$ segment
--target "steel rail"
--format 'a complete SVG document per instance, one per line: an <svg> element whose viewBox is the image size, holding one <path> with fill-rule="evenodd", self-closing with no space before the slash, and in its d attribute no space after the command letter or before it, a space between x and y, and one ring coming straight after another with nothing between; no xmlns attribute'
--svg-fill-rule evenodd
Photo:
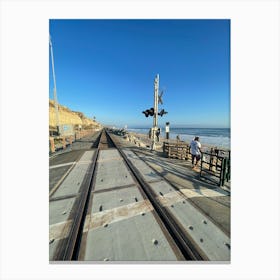
<svg viewBox="0 0 280 280"><path fill-rule="evenodd" d="M186 196L170 179L166 178L163 179L170 184L176 191L180 192L181 195L187 199L189 203L204 215L214 224L218 227L228 236L230 236L229 232L227 231L222 227L204 210L197 204ZM161 176L160 172L157 171L153 166L149 165L149 166L157 175ZM139 151L135 151L135 154L139 155L140 154L145 154ZM225 204L219 201L220 202L216 202L221 205L226 206ZM226 193L230 194L230 192L226 190L223 191L228 192ZM173 172L171 171L170 171L171 173ZM211 199L210 197L209 199Z"/></svg>
<svg viewBox="0 0 280 280"><path fill-rule="evenodd" d="M88 202L89 202L90 194L92 187L92 182L94 174L96 168L96 164L100 148L100 141L102 134L101 132L95 141L95 145L98 145L93 157L92 162L87 172L88 176L85 177L82 183L81 192L76 203L75 211L72 225L70 229L69 234L65 242L62 243L62 246L60 246L54 259L66 261L76 260L81 240L82 230L84 223L86 215Z"/></svg>
<svg viewBox="0 0 280 280"><path fill-rule="evenodd" d="M97 149L94 155L92 164L88 172L90 174L85 179L84 186L79 203L76 216L73 222L73 226L71 229L70 233L63 257L63 260L77 260L78 258L79 252L82 236L84 223L85 221L89 203L91 191L94 185L92 184L96 169L99 152L108 143L108 139L104 129L97 138L95 145L97 145Z"/></svg>
<svg viewBox="0 0 280 280"><path fill-rule="evenodd" d="M80 160L83 155L82 153L69 168L59 180L49 192L49 198L52 199L52 197L54 194L59 188L65 179L72 170L76 165L76 163ZM96 138L93 144L93 146L98 146L98 145L100 141L101 133L99 133L99 134Z"/></svg>
<svg viewBox="0 0 280 280"><path fill-rule="evenodd" d="M130 161L122 150L114 141L106 130L107 135L111 138L111 141L115 143L116 148L119 152L125 161L130 170L148 198L165 226L177 245L181 252L184 256L186 260L209 260L205 254L195 246L191 240L187 236L185 232L176 221L176 218L157 201L156 197L157 195L153 192L148 184L143 177L135 167Z"/></svg>
<svg viewBox="0 0 280 280"><path fill-rule="evenodd" d="M155 207L152 213L153 215L166 238L170 246L173 248L174 252L178 259L178 261L182 261L190 259L189 258L186 254L183 254L182 250L175 241L174 236L170 234L170 230L168 230L162 218L156 210ZM139 181L139 179L127 163L127 159L126 155L124 155L117 143L114 141L106 129L105 131L107 140L120 154L124 161L124 163L128 169L136 185L142 196L152 204L152 203L146 192L143 187Z"/></svg>
<svg viewBox="0 0 280 280"><path fill-rule="evenodd" d="M97 156L98 158L99 149L97 148L93 157L93 161L90 167L88 172L90 176L86 176L82 184L82 190L80 195L78 199L79 199L78 204L73 221L65 247L63 247L62 254L62 255L57 257L59 258L57 259L67 261L73 260L73 258L76 254L75 252L78 245L77 242L78 242L80 238L79 237L80 228L83 227L85 214L86 210L86 206L88 202L89 196L91 189L91 185L93 174L96 166Z"/></svg>
<svg viewBox="0 0 280 280"><path fill-rule="evenodd" d="M81 243L83 231L84 224L86 217L87 212L92 188L93 188L93 181L95 174L99 152L101 150L112 145L115 147L115 144L108 135L104 129L97 139L96 144L98 146L93 158L93 161L88 172L89 176L86 176L85 180L83 183L84 187L80 196L79 202L70 232L62 259L63 260L77 260L79 255L79 251Z"/></svg>
<svg viewBox="0 0 280 280"><path fill-rule="evenodd" d="M84 224L87 213L92 191L94 187L94 179L96 175L98 154L101 149L109 148L109 146L116 148L124 160L135 181L139 186L140 190L150 201L154 208L157 219L163 231L167 231L172 240L180 250L180 253L185 260L209 260L205 254L198 248L196 246L192 239L180 225L172 213L157 201L157 194L153 191L145 180L143 176L130 161L128 158L119 146L116 141L114 141L108 132L104 129L100 135L97 149L94 154L92 162L83 181L80 195L77 198L73 211L74 213L73 222L68 236L58 248L55 258L57 260L69 261L78 260L82 237Z"/></svg>

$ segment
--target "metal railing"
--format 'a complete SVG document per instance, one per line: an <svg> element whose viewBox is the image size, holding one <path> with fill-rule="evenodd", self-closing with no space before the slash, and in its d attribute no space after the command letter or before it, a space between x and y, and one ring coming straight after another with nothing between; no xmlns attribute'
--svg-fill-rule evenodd
<svg viewBox="0 0 280 280"><path fill-rule="evenodd" d="M223 150L211 148L210 152L203 152L202 154L200 168L200 177L210 181L219 186L224 186L226 182L230 181L231 174L230 157L230 151Z"/></svg>

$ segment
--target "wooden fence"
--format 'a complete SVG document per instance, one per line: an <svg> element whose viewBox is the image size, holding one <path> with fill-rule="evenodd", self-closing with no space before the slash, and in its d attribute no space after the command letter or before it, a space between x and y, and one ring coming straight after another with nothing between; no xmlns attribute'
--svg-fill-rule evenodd
<svg viewBox="0 0 280 280"><path fill-rule="evenodd" d="M186 160L191 159L190 149L190 145L186 143L174 143L164 142L163 145L163 152L166 157L173 158L182 159Z"/></svg>
<svg viewBox="0 0 280 280"><path fill-rule="evenodd" d="M49 152L52 153L59 149L66 149L67 146L72 144L73 142L83 138L84 137L92 134L97 130L81 130L83 131L79 131L75 132L75 135L67 136L63 136L49 137ZM58 143L60 144L57 144Z"/></svg>
<svg viewBox="0 0 280 280"><path fill-rule="evenodd" d="M215 148L211 148L208 152L202 152L200 164L200 177L206 179L222 187L225 183L230 181L231 170L230 165L230 150L224 150ZM175 143L163 142L163 152L165 156L169 158L173 158L185 160L191 160L190 145L187 143Z"/></svg>

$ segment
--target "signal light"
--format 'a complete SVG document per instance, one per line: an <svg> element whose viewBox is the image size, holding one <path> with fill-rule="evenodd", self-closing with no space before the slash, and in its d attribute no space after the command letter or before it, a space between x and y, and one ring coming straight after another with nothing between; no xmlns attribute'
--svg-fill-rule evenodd
<svg viewBox="0 0 280 280"><path fill-rule="evenodd" d="M167 112L163 109L157 114L162 117L163 115L169 113Z"/></svg>
<svg viewBox="0 0 280 280"><path fill-rule="evenodd" d="M154 108L150 108L149 113L150 116L154 116Z"/></svg>
<svg viewBox="0 0 280 280"><path fill-rule="evenodd" d="M150 116L154 116L154 108L149 108L151 109L148 109L142 112L144 114L145 114L146 117Z"/></svg>
<svg viewBox="0 0 280 280"><path fill-rule="evenodd" d="M145 114L145 117L148 117L149 115L149 114L148 110L141 112Z"/></svg>

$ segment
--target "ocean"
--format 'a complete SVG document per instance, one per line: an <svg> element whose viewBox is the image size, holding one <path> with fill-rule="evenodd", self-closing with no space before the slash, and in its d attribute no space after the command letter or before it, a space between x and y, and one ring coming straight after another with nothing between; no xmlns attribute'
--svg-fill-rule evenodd
<svg viewBox="0 0 280 280"><path fill-rule="evenodd" d="M176 139L178 134L181 140L189 143L193 140L195 136L199 136L202 146L204 144L208 146L222 148L226 149L230 149L230 128L198 128L176 127L170 127L169 136L170 139ZM146 128L127 128L127 130L133 132L137 133L148 134L150 128ZM160 137L166 138L165 127L161 127L161 133Z"/></svg>

